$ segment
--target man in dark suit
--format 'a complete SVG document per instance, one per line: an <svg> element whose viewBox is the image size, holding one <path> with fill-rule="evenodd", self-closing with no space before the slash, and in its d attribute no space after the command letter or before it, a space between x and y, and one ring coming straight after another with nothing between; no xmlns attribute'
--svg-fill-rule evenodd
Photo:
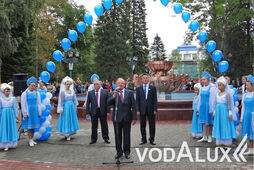
<svg viewBox="0 0 254 170"><path fill-rule="evenodd" d="M117 153L115 157L115 159L120 159L118 158L122 157L124 151L125 156L126 160L130 158L130 140L131 124L135 125L137 118L136 105L133 92L129 90L124 88L125 86L125 80L119 77L116 83L118 87L114 92L112 92L108 100L108 104L114 106L112 117L113 125L114 123L115 139ZM123 148L122 145L122 138L124 138L123 141Z"/></svg>
<svg viewBox="0 0 254 170"><path fill-rule="evenodd" d="M148 118L149 124L150 139L149 137L150 144L155 145L154 141L155 135L155 116L157 113L157 96L156 87L153 87L155 86L149 84L150 78L148 74L143 74L142 77L142 82L143 84L136 89L136 96L137 108L137 112L140 116L140 126L142 138L140 145L147 143L146 132L146 118Z"/></svg>
<svg viewBox="0 0 254 170"><path fill-rule="evenodd" d="M108 134L107 114L108 113L110 112L110 108L108 104L107 106L108 95L108 91L104 89L101 88L101 82L97 80L95 80L93 84L94 84L94 90L88 92L86 106L86 113L91 115L92 131L91 140L90 144L92 144L96 143L97 139L98 119L99 118L100 118L102 134L102 136L104 140L108 145L110 142Z"/></svg>

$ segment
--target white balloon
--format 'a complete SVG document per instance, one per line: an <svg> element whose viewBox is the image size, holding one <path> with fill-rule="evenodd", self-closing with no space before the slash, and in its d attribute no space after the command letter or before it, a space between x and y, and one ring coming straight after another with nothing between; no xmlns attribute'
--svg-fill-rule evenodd
<svg viewBox="0 0 254 170"><path fill-rule="evenodd" d="M47 98L45 99L44 99L42 104L45 105L45 106L50 104L50 100Z"/></svg>
<svg viewBox="0 0 254 170"><path fill-rule="evenodd" d="M48 120L43 123L43 127L46 128L50 125L50 122Z"/></svg>
<svg viewBox="0 0 254 170"><path fill-rule="evenodd" d="M52 120L52 116L50 115L49 114L46 118L46 121L51 121Z"/></svg>
<svg viewBox="0 0 254 170"><path fill-rule="evenodd" d="M236 104L236 108L237 107L239 106L239 102L237 100L235 104Z"/></svg>
<svg viewBox="0 0 254 170"><path fill-rule="evenodd" d="M43 112L46 108L46 106L42 104L41 105L41 109Z"/></svg>
<svg viewBox="0 0 254 170"><path fill-rule="evenodd" d="M34 134L34 138L37 139L41 138L42 134L38 132L35 132Z"/></svg>
<svg viewBox="0 0 254 170"><path fill-rule="evenodd" d="M44 127L40 127L39 131L42 135L46 130L46 128Z"/></svg>
<svg viewBox="0 0 254 170"><path fill-rule="evenodd" d="M49 99L53 98L52 97L52 93L48 92L47 91L46 97Z"/></svg>

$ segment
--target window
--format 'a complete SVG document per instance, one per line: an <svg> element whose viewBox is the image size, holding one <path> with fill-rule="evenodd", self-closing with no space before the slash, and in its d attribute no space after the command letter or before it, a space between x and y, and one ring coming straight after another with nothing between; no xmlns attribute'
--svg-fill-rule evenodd
<svg viewBox="0 0 254 170"><path fill-rule="evenodd" d="M193 60L197 60L198 58L197 59L197 54L192 54Z"/></svg>
<svg viewBox="0 0 254 170"><path fill-rule="evenodd" d="M191 60L192 58L191 59L191 54L184 54L184 60Z"/></svg>

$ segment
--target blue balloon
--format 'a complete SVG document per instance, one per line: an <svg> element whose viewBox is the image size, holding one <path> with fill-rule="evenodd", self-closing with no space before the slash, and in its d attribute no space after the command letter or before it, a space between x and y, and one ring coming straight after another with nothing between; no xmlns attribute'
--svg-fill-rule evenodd
<svg viewBox="0 0 254 170"><path fill-rule="evenodd" d="M69 50L71 46L71 43L69 39L68 38L64 38L63 40L62 38L61 45L66 51L70 51Z"/></svg>
<svg viewBox="0 0 254 170"><path fill-rule="evenodd" d="M104 0L103 3L105 9L108 10L111 8L113 3L112 4L112 0Z"/></svg>
<svg viewBox="0 0 254 170"><path fill-rule="evenodd" d="M116 0L114 1L118 4L122 3L123 0Z"/></svg>
<svg viewBox="0 0 254 170"><path fill-rule="evenodd" d="M229 66L229 63L226 61L222 61L220 62L218 68L219 66L219 72L222 73L228 70Z"/></svg>
<svg viewBox="0 0 254 170"><path fill-rule="evenodd" d="M204 40L206 40L208 36L206 32L205 31L201 31L198 36L199 39L202 43L206 41Z"/></svg>
<svg viewBox="0 0 254 170"><path fill-rule="evenodd" d="M46 129L46 131L51 132L52 130L52 126L48 126Z"/></svg>
<svg viewBox="0 0 254 170"><path fill-rule="evenodd" d="M42 112L42 116L43 116L47 117L50 113L50 111L49 110L45 110Z"/></svg>
<svg viewBox="0 0 254 170"><path fill-rule="evenodd" d="M40 122L43 123L46 119L46 117L45 116L41 116L40 118Z"/></svg>
<svg viewBox="0 0 254 170"><path fill-rule="evenodd" d="M34 131L34 132L38 132L39 130L39 128L35 128Z"/></svg>
<svg viewBox="0 0 254 170"><path fill-rule="evenodd" d="M90 26L92 24L93 18L91 14L85 14L84 16L84 20L87 25Z"/></svg>
<svg viewBox="0 0 254 170"><path fill-rule="evenodd" d="M168 5L169 1L170 0L160 0L162 4L166 7Z"/></svg>
<svg viewBox="0 0 254 170"><path fill-rule="evenodd" d="M234 120L234 125L237 126L239 125L239 120Z"/></svg>
<svg viewBox="0 0 254 170"><path fill-rule="evenodd" d="M102 15L104 10L102 5L99 4L95 6L94 10L96 15L99 17Z"/></svg>
<svg viewBox="0 0 254 170"><path fill-rule="evenodd" d="M49 138L51 135L51 133L47 131L46 131L42 134L41 138L40 138L36 140L43 141L49 139Z"/></svg>
<svg viewBox="0 0 254 170"><path fill-rule="evenodd" d="M77 26L77 30L81 33L83 34L85 32L86 28L86 24L84 22L80 21L81 22L78 22Z"/></svg>
<svg viewBox="0 0 254 170"><path fill-rule="evenodd" d="M51 110L52 106L50 105L46 105L46 110Z"/></svg>
<svg viewBox="0 0 254 170"><path fill-rule="evenodd" d="M233 85L229 85L229 88L232 89L234 88Z"/></svg>
<svg viewBox="0 0 254 170"><path fill-rule="evenodd" d="M240 118L240 114L238 113L236 115L238 120Z"/></svg>
<svg viewBox="0 0 254 170"><path fill-rule="evenodd" d="M174 6L174 10L176 14L178 14L182 11L182 7L183 8L181 3L176 3Z"/></svg>
<svg viewBox="0 0 254 170"><path fill-rule="evenodd" d="M114 91L117 87L117 85L115 84L113 84L113 89Z"/></svg>
<svg viewBox="0 0 254 170"><path fill-rule="evenodd" d="M182 20L186 23L189 21L190 17L190 13L186 11L185 10L182 14Z"/></svg>
<svg viewBox="0 0 254 170"><path fill-rule="evenodd" d="M213 52L216 48L216 42L212 40L211 40L207 42L206 47L206 48L209 53Z"/></svg>
<svg viewBox="0 0 254 170"><path fill-rule="evenodd" d="M239 99L237 95L234 95L233 97L235 102L237 102Z"/></svg>
<svg viewBox="0 0 254 170"><path fill-rule="evenodd" d="M50 75L47 71L43 71L42 73L41 71L40 77L43 82L48 83L50 79Z"/></svg>
<svg viewBox="0 0 254 170"><path fill-rule="evenodd" d="M41 101L42 102L46 97L46 93L40 93Z"/></svg>
<svg viewBox="0 0 254 170"><path fill-rule="evenodd" d="M216 62L220 61L223 56L222 52L219 50L215 50L212 55L213 61Z"/></svg>
<svg viewBox="0 0 254 170"><path fill-rule="evenodd" d="M55 72L55 66L54 62L50 61L46 63L46 66L47 70L53 73Z"/></svg>
<svg viewBox="0 0 254 170"><path fill-rule="evenodd" d="M78 37L78 35L76 31L74 30L70 30L68 33L68 37L72 42L76 42L76 41Z"/></svg>
<svg viewBox="0 0 254 170"><path fill-rule="evenodd" d="M99 80L99 76L97 74L93 74L91 77L91 81L93 84L93 81L95 78Z"/></svg>
<svg viewBox="0 0 254 170"><path fill-rule="evenodd" d="M190 25L190 29L194 32L197 31L197 30L199 26L199 25L198 21L194 20L195 21L191 21Z"/></svg>
<svg viewBox="0 0 254 170"><path fill-rule="evenodd" d="M61 61L63 57L63 55L61 51L57 50L56 49L53 53L53 57L56 61L61 62Z"/></svg>

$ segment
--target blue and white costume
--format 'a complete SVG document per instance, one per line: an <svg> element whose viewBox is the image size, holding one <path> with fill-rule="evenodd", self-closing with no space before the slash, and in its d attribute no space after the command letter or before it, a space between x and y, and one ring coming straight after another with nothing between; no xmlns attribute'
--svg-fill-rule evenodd
<svg viewBox="0 0 254 170"><path fill-rule="evenodd" d="M193 137L202 137L203 135L203 129L202 125L199 120L199 116L197 116L196 110L197 112L197 107L199 99L199 96L195 96L193 100L193 104L192 108L193 110L193 114L191 128L191 132ZM201 86L200 82L199 84L198 82L197 84L195 84L194 88L196 88L200 90Z"/></svg>
<svg viewBox="0 0 254 170"><path fill-rule="evenodd" d="M18 110L16 101L15 97L12 97L11 93L8 97L3 94L2 93L0 100L0 148L7 148L4 150L8 150L9 147L16 147L18 138L19 138L18 133L16 122L16 118L18 118ZM3 93L5 89L8 88L11 90L11 86L9 86L9 85L5 83L1 85L1 90Z"/></svg>
<svg viewBox="0 0 254 170"><path fill-rule="evenodd" d="M60 133L61 134L67 137L68 137L71 135L76 133L76 131L80 129L79 126L76 110L78 105L78 103L76 95L73 89L73 81L71 78L67 77L65 77L62 81L62 82L59 95L57 111L60 115L58 121L57 128L56 128ZM71 82L72 84L70 88L71 93L69 93L66 91L65 84L67 81Z"/></svg>
<svg viewBox="0 0 254 170"><path fill-rule="evenodd" d="M233 103L233 97L227 85L227 81L224 77L220 77L217 83L221 83L225 86L225 90L224 94L220 94L219 91L216 95L216 102L214 114L214 124L212 136L214 138L216 138L216 144L219 145L221 144L228 145L232 144L232 139L233 139L237 138L236 131L234 124L234 121L229 119L229 115L233 116L232 115L232 112L234 104Z"/></svg>

